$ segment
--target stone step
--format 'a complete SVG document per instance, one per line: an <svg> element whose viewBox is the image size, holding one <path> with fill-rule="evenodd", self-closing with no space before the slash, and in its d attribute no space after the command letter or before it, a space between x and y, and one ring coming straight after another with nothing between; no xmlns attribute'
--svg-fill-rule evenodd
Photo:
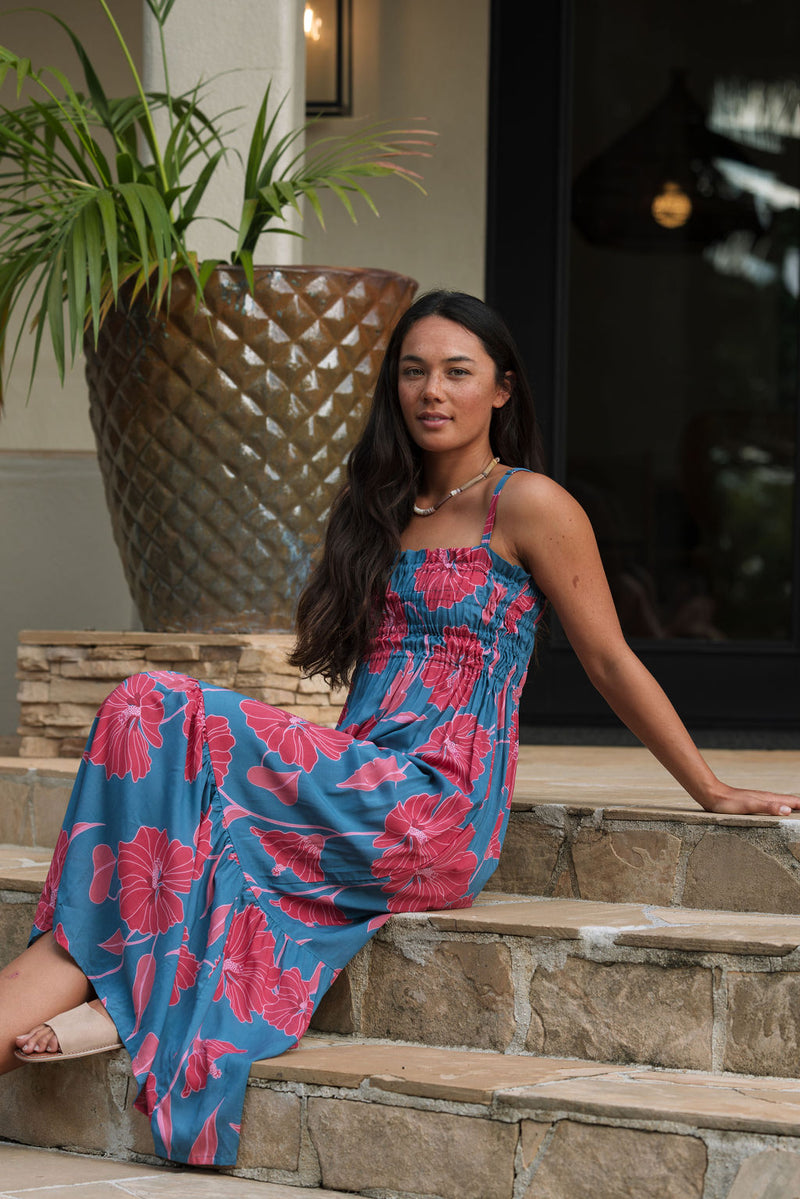
<svg viewBox="0 0 800 1199"><path fill-rule="evenodd" d="M761 1075L800 1073L800 917L599 903L584 900L530 899L493 894L480 897L473 909L394 916L343 972L315 1015L313 1027L319 1031L445 1046L466 1046L509 1053L528 1053Z"/></svg>
<svg viewBox="0 0 800 1199"><path fill-rule="evenodd" d="M487 889L513 893L728 910L800 913L800 819L717 815L704 812L678 787L644 749L596 747L522 747L508 833L499 866ZM76 759L0 759L0 842L46 847L54 846L78 763ZM800 789L800 753L792 751L712 751L707 756L720 775L733 783L789 792Z"/></svg>
<svg viewBox="0 0 800 1199"><path fill-rule="evenodd" d="M800 917L502 896L482 895L472 909L395 915L342 973L314 1016L313 1028L322 1032L433 1045L650 1064L654 1066L764 1075L800 1073ZM23 949L27 939L46 866L47 851L0 849L0 927L5 961Z"/></svg>
<svg viewBox="0 0 800 1199"><path fill-rule="evenodd" d="M498 869L488 888L513 893L571 897L612 902L633 902L740 911L800 913L800 819L710 814L702 810L643 748L521 747L510 825ZM800 794L800 751L715 751L705 755L719 776L738 786Z"/></svg>
<svg viewBox="0 0 800 1199"><path fill-rule="evenodd" d="M265 1182L306 1187L321 1198L332 1190L395 1199L619 1199L626 1196L686 1199L750 1199L795 1195L800 1189L800 1084L797 1079L729 1077L571 1060L308 1038L295 1051L253 1065L244 1111L240 1160L234 1174ZM128 1159L151 1161L152 1145L145 1119L131 1108L135 1091L124 1051L47 1068L24 1067L4 1079L0 1092L0 1137Z"/></svg>
<svg viewBox="0 0 800 1199"><path fill-rule="evenodd" d="M79 764L79 759L46 759L5 757L0 759L0 843L52 849L56 843Z"/></svg>

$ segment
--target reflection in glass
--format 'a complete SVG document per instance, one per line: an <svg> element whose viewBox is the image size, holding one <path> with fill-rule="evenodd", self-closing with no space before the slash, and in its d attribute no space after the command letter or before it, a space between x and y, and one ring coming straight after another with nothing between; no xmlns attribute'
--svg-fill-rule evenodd
<svg viewBox="0 0 800 1199"><path fill-rule="evenodd" d="M566 452L567 485L587 509L595 528L624 629L630 637L777 641L791 637L792 540L796 455L800 249L800 10L790 0L675 0L666 15L632 0L580 0L574 7L573 175Z"/></svg>

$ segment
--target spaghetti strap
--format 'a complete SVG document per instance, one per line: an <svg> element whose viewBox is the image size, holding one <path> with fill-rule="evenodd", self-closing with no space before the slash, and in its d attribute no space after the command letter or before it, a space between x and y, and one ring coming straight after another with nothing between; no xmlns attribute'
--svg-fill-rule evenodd
<svg viewBox="0 0 800 1199"><path fill-rule="evenodd" d="M483 548L488 548L494 526L498 501L500 493L505 484L512 474L523 468L510 468L499 480L495 487L485 523L483 534L480 544Z"/></svg>

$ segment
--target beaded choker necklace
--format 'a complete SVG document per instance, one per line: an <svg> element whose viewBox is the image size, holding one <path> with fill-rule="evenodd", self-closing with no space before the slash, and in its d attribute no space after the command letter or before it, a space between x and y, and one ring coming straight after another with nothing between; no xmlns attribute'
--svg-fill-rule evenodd
<svg viewBox="0 0 800 1199"><path fill-rule="evenodd" d="M499 457L493 457L484 469L477 475L461 486L453 489L434 505L427 508L421 508L414 504L413 510L414 514L420 517L424 517L432 515L445 503L450 499L464 492L487 477L499 462Z"/></svg>

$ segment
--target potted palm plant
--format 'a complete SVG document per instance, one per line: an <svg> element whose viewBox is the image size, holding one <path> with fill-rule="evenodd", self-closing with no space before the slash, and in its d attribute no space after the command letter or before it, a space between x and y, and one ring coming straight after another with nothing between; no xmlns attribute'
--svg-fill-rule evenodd
<svg viewBox="0 0 800 1199"><path fill-rule="evenodd" d="M145 629L246 632L288 628L319 529L361 420L389 331L414 294L416 282L393 272L362 269L257 266L254 261L258 239L305 205L322 222L321 192L334 195L355 220L354 199L375 208L362 180L388 174L421 188L406 159L430 149L431 132L372 126L348 136L324 139L304 153L305 125L279 137L276 131L277 105L267 84L250 138L238 224L224 220L233 242L229 262L201 261L191 247L191 231L210 180L229 154L230 114L206 114L203 81L180 95L171 92L162 30L175 0L146 0L161 34L165 89L146 92L107 0L98 0L128 63L133 88L125 97L108 96L78 35L54 14L74 45L83 77L78 87L57 69L33 67L29 59L0 46L0 79L15 81L21 102L0 112L0 335L5 340L11 319L22 317L10 361L32 319L34 332L32 382L44 338L50 341L62 379L67 362L85 348L91 415L117 546Z"/></svg>

